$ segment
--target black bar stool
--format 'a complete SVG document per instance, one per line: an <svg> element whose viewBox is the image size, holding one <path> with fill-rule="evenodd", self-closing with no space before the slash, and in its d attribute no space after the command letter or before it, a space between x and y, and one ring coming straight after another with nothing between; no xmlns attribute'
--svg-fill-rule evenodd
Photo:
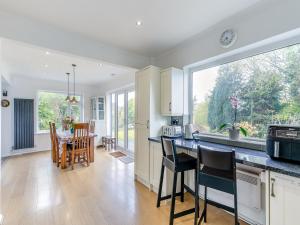
<svg viewBox="0 0 300 225"><path fill-rule="evenodd" d="M170 218L169 225L173 225L174 219L188 214L195 213L195 208L189 209L175 214L175 200L176 196L180 196L183 203L184 199L184 188L189 192L194 195L195 194L189 187L184 184L184 172L190 170L195 170L195 179L196 175L197 159L187 154L183 153L179 153L177 154L176 150L175 141L172 139L161 137L162 149L163 154L161 171L159 188L158 192L157 207L160 207L160 202L167 199L171 198ZM165 166L174 173L172 193L173 194L161 197ZM176 194L177 178L178 173L181 173L181 191Z"/></svg>
<svg viewBox="0 0 300 225"><path fill-rule="evenodd" d="M196 199L195 204L196 211L194 224L196 225L199 215L199 199L198 195L199 191L199 185L204 185L204 208L201 214L200 219L198 225L203 221L201 220L207 221L207 204L213 205L213 206L224 209L235 214L235 225L239 225L238 216L237 193L236 176L236 172L235 151L221 151L205 148L198 145L197 168L197 173L198 173L195 184ZM207 199L207 187L228 193L234 195L234 208L212 201Z"/></svg>

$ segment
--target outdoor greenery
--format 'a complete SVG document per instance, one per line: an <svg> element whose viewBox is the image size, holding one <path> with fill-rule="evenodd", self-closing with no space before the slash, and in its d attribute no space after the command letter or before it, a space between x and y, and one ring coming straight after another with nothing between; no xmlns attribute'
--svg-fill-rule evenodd
<svg viewBox="0 0 300 225"><path fill-rule="evenodd" d="M236 96L239 101L239 105L237 113L237 122L247 130L250 137L264 138L266 135L267 124L300 124L300 44L280 49L248 58L219 66L217 70L217 76L215 84L210 93L206 96L205 101L199 102L194 98L194 104L193 121L197 129L208 132L217 132L221 124L226 123L232 123L234 115L229 100L230 96ZM202 81L205 82L205 76Z"/></svg>
<svg viewBox="0 0 300 225"><path fill-rule="evenodd" d="M63 118L71 114L74 119L74 121L80 121L80 106L79 104L75 105L70 105L70 110L68 107L68 103L64 100L66 99L66 95L61 93L50 92L40 91L38 94L38 123L39 129L40 131L49 130L49 122L53 122L55 123L57 128L61 128ZM77 100L81 100L79 96L77 96Z"/></svg>

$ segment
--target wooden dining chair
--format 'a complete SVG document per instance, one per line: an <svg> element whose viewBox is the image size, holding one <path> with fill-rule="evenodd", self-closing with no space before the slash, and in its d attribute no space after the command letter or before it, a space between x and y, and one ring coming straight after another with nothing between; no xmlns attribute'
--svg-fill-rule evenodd
<svg viewBox="0 0 300 225"><path fill-rule="evenodd" d="M57 134L56 127L55 123L52 123L51 125L53 141L53 146L55 158L55 161L58 168L61 162L61 158L62 150L60 146L60 142L59 142Z"/></svg>
<svg viewBox="0 0 300 225"><path fill-rule="evenodd" d="M89 153L90 149L89 128L89 123L78 123L74 125L74 135L72 141L71 159L72 171L74 168L75 159L78 158L78 162L79 164L82 160L87 163L88 167L90 162L90 157Z"/></svg>
<svg viewBox="0 0 300 225"><path fill-rule="evenodd" d="M49 122L50 132L51 149L51 157L54 164L56 161L56 154L54 144L52 125L52 122Z"/></svg>

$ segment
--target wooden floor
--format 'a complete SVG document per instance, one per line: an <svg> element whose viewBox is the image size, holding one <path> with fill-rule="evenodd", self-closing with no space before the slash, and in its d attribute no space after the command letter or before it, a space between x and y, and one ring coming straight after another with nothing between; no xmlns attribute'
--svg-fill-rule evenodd
<svg viewBox="0 0 300 225"><path fill-rule="evenodd" d="M5 225L124 225L158 225L168 224L169 214L169 204L163 204L158 210L155 206L156 200L156 194L150 191L142 185L134 181L133 170L134 164L125 164L113 157L103 150L96 150L95 157L95 162L88 167L77 165L73 171L69 169L61 170L51 163L50 156L50 152L45 152L30 154L19 156L5 160L2 166L1 198L2 210ZM222 225L233 224L233 216L213 207L209 207L208 212L208 224ZM193 199L188 195L186 203L176 202L176 210L186 209L193 206ZM175 224L186 225L193 225L193 215L189 215L175 220Z"/></svg>

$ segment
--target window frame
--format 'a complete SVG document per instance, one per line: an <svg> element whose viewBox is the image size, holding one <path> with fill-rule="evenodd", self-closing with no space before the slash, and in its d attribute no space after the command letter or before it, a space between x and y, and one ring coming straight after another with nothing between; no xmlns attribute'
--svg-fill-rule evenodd
<svg viewBox="0 0 300 225"><path fill-rule="evenodd" d="M58 94L62 94L66 96L67 96L67 93L63 91L43 90L38 90L36 93L35 114L36 122L35 126L36 132L34 133L39 134L46 134L50 133L50 129L44 130L40 130L39 127L39 93L42 92L54 93ZM76 93L76 96L80 97L79 108L80 106L80 121L83 121L84 119L84 99L83 95L79 94Z"/></svg>
<svg viewBox="0 0 300 225"><path fill-rule="evenodd" d="M273 51L295 45L300 44L300 29L286 33L284 34L275 36L271 38L261 41L257 43L230 51L220 55L203 60L197 63L191 65L184 68L188 76L188 101L189 123L193 123L193 111L194 107L193 102L193 73L202 70L208 69L217 66L219 66L255 56ZM256 147L253 149L259 150L263 150L261 146L265 146L265 139L261 138L253 138L245 137L237 141L233 141L240 144L246 143L250 148L253 142L253 145L261 145L260 147ZM211 141L214 141L214 139L218 142L226 137L226 135L215 133L205 132L201 132L200 136L206 137L207 136L211 137ZM223 143L228 145L227 140Z"/></svg>

